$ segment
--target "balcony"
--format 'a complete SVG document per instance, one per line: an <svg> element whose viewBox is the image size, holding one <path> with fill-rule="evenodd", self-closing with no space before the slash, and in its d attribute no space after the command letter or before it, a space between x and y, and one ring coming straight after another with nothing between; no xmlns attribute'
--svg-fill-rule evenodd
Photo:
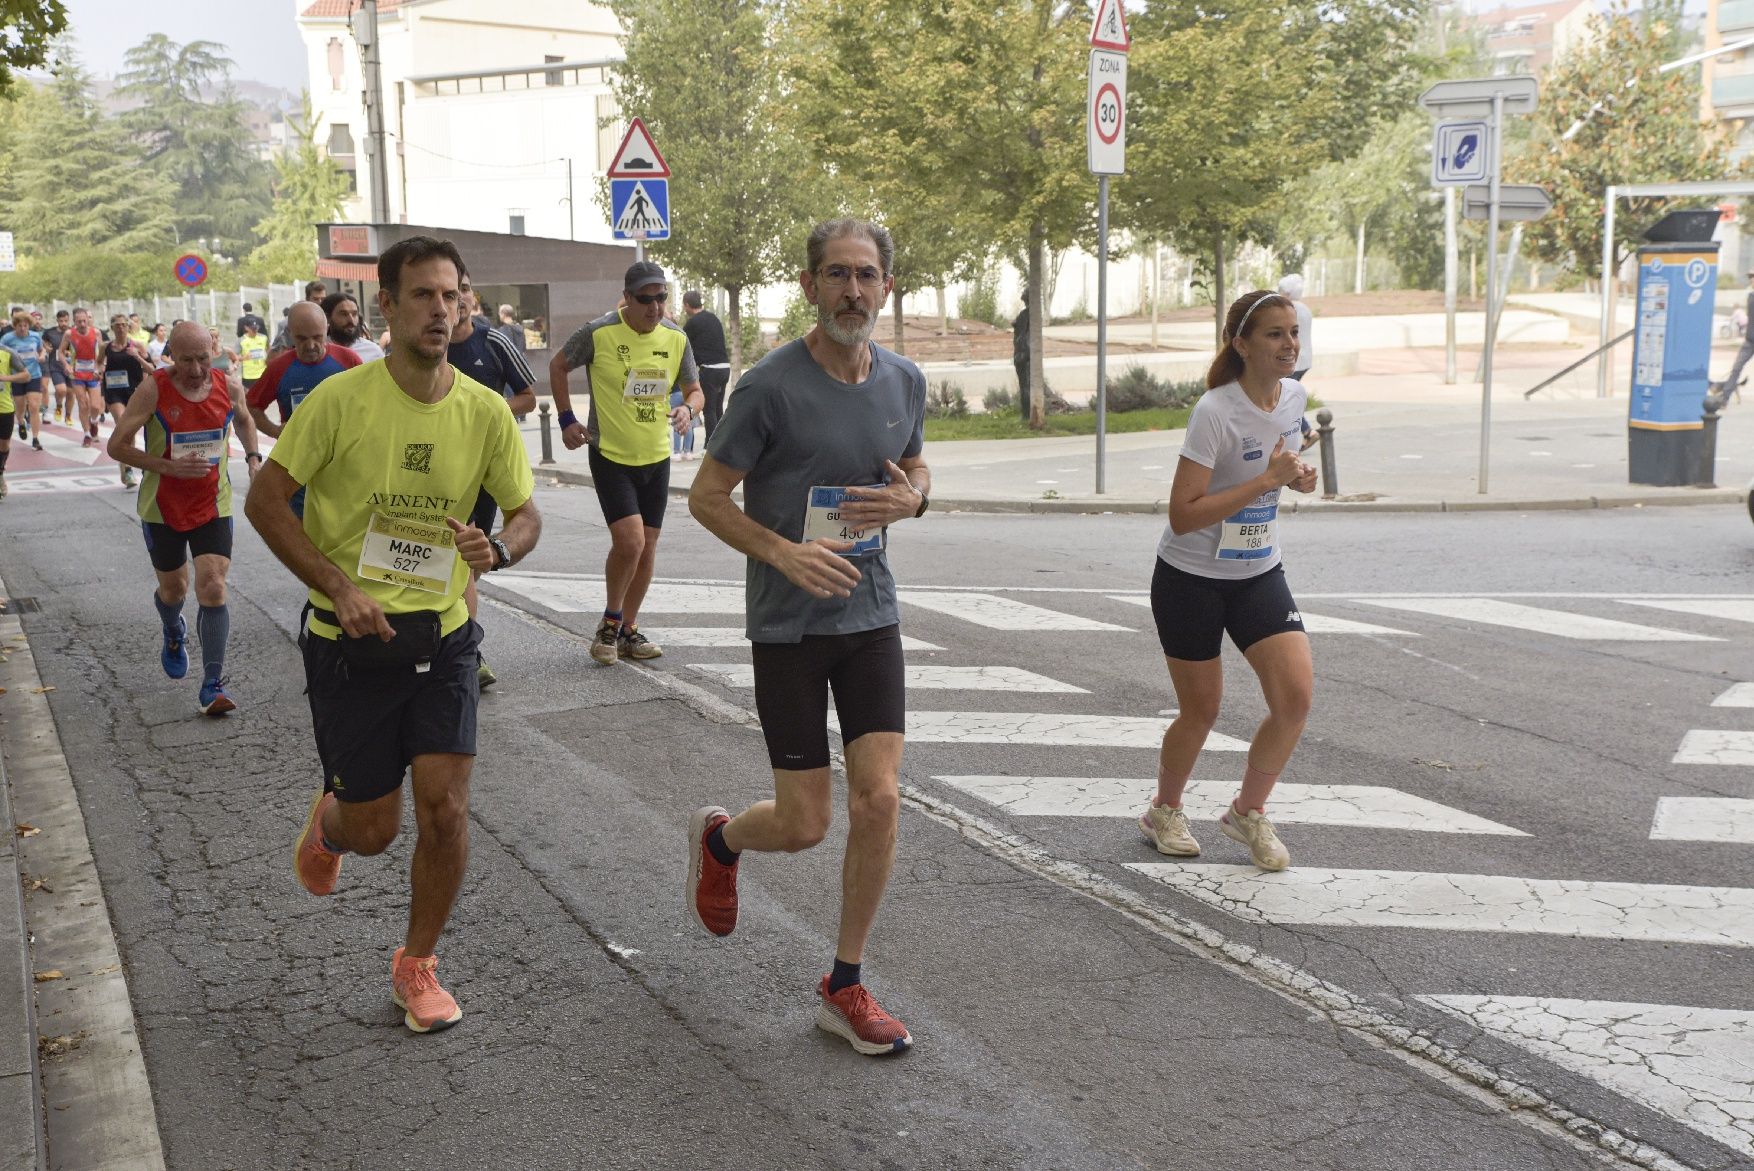
<svg viewBox="0 0 1754 1171"><path fill-rule="evenodd" d="M1754 114L1754 72L1724 75L1720 73L1712 80L1711 101L1719 117L1748 117Z"/></svg>
<svg viewBox="0 0 1754 1171"><path fill-rule="evenodd" d="M1720 33L1747 33L1754 32L1754 0L1722 0L1718 8L1717 28Z"/></svg>

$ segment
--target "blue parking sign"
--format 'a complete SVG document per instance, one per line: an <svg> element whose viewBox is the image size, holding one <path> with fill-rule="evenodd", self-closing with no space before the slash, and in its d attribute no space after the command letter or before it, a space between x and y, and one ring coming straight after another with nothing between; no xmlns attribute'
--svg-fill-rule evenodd
<svg viewBox="0 0 1754 1171"><path fill-rule="evenodd" d="M668 180L659 178L634 178L630 179L610 179L613 237L622 240L662 240L671 237L668 204Z"/></svg>

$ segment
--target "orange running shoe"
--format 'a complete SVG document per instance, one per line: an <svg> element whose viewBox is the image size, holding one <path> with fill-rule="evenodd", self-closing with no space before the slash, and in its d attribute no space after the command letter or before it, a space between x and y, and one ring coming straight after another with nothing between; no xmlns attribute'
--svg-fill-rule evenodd
<svg viewBox="0 0 1754 1171"><path fill-rule="evenodd" d="M398 947L393 956L392 994L395 1003L405 1011L405 1024L412 1032L421 1033L443 1030L458 1022L463 1014L453 997L440 986L436 978L436 957L406 957L404 947Z"/></svg>
<svg viewBox="0 0 1754 1171"><path fill-rule="evenodd" d="M337 883L343 855L327 849L323 843L321 829L322 819L327 809L337 802L334 793L324 791L313 801L304 828L295 846L295 871L302 886L313 895L324 896L331 895Z"/></svg>
<svg viewBox="0 0 1754 1171"><path fill-rule="evenodd" d="M700 808L692 815L690 823L690 858L687 889L688 902L692 913L701 926L716 936L728 936L735 928L738 910L736 879L738 863L727 866L717 860L706 846L705 839L712 831L730 820L727 810L713 806Z"/></svg>
<svg viewBox="0 0 1754 1171"><path fill-rule="evenodd" d="M903 1052L912 1046L912 1038L902 1023L884 1011L861 983L850 985L833 994L828 992L829 978L826 974L818 985L820 1004L816 1021L817 1027L846 1039L857 1052L868 1055L881 1055Z"/></svg>

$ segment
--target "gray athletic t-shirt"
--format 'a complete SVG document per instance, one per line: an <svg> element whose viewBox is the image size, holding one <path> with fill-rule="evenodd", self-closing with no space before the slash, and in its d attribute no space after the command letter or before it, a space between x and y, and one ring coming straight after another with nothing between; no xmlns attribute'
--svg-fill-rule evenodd
<svg viewBox="0 0 1754 1171"><path fill-rule="evenodd" d="M791 541L802 539L807 499L812 486L870 486L887 480L885 462L918 456L923 448L926 384L920 369L904 357L871 343L872 367L866 381L852 386L832 378L818 365L801 339L773 350L741 378L707 447L716 461L743 472L744 510L748 516ZM882 550L850 559L863 575L849 598L815 598L791 584L780 571L751 557L746 570L746 636L753 642L796 643L805 635L847 634L881 628L899 622L895 583Z"/></svg>

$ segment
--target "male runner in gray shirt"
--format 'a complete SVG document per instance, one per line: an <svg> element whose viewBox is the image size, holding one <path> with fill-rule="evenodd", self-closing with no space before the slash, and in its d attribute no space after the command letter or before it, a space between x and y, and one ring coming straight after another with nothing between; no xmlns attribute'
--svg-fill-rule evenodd
<svg viewBox="0 0 1754 1171"><path fill-rule="evenodd" d="M820 983L817 1023L867 1055L901 1052L913 1043L905 1027L881 1008L860 981L861 956L893 862L899 807L898 775L905 729L905 687L895 586L884 552L888 525L925 514L931 475L922 457L926 386L918 366L868 340L892 285L893 244L886 229L845 218L820 224L809 235L802 287L820 319L808 335L771 353L741 379L690 491L690 510L703 526L749 557L746 579L747 636L752 640L756 701L775 779L776 795L731 818L721 806L702 807L691 819L689 901L696 919L714 935L730 935L737 918L736 871L741 850L798 852L822 841L833 809L827 724L827 693L834 692L849 784L849 833L843 877L841 918L833 969ZM745 504L740 511L730 494L741 482Z"/></svg>

